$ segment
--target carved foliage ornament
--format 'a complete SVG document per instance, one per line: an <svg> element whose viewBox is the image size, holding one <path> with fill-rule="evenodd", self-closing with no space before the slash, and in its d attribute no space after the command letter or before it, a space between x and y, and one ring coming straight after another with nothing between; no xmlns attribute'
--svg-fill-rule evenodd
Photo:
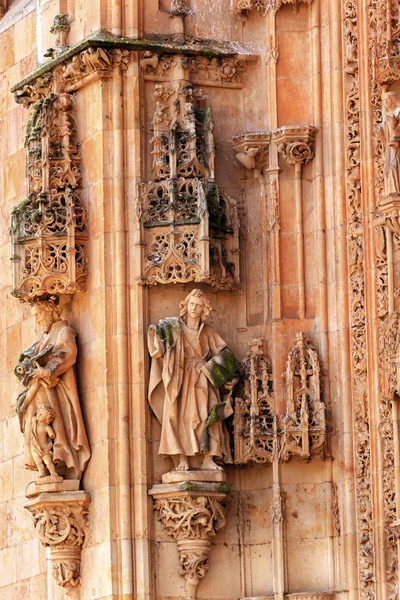
<svg viewBox="0 0 400 600"><path fill-rule="evenodd" d="M243 11L248 10L257 10L266 15L271 10L275 15L281 7L285 5L293 5L293 10L298 11L300 3L311 4L313 0L231 0L231 9L234 14L242 14Z"/></svg>
<svg viewBox="0 0 400 600"><path fill-rule="evenodd" d="M321 401L320 378L320 369L318 355L305 335L301 333L297 337L295 346L289 353L284 375L286 380L286 415L276 415L272 386L272 379L267 362L262 349L262 339L250 340L250 350L242 362L241 368L244 385L240 396L235 399L234 435L236 464L245 464L249 462L268 463L279 460L286 461L292 454L307 459L311 456L321 454L326 440L326 427L325 404Z"/></svg>
<svg viewBox="0 0 400 600"><path fill-rule="evenodd" d="M374 544L374 536L371 509L372 503L371 462L371 447L368 398L366 339L365 273L364 264L364 230L360 165L360 104L358 62L358 47L357 0L350 0L345 3L343 28L346 60L345 93L345 129L346 167L347 227L350 307L351 365L352 386L354 402L353 411L356 476L356 501L359 586L360 599L371 600L376 597L375 581Z"/></svg>
<svg viewBox="0 0 400 600"><path fill-rule="evenodd" d="M169 81L176 70L182 66L182 60L184 63L184 67L190 72L191 80L194 85L218 85L236 88L240 88L244 87L244 76L247 66L247 59L241 56L220 58L209 58L202 56L185 56L178 59L170 55L158 55L151 52L145 52L140 63L142 71L146 80L159 81Z"/></svg>
<svg viewBox="0 0 400 600"><path fill-rule="evenodd" d="M397 508L398 500L393 490L397 488L395 460L398 429L395 392L398 392L398 327L399 321L396 282L400 233L398 214L400 203L400 178L399 123L400 99L396 92L389 87L400 79L400 3L387 0L371 0L368 10L368 40L370 71L370 104L372 108L373 126L375 189L375 200L379 212L375 221L375 283L377 300L378 332L378 351L380 392L379 399L379 437L382 466L380 485L383 499L383 523L386 532L384 554L388 599L397 598L399 593L398 574L398 542L397 533L392 527L398 517Z"/></svg>
<svg viewBox="0 0 400 600"><path fill-rule="evenodd" d="M195 596L197 587L201 579L207 574L209 567L209 556L212 539L225 524L225 514L228 504L225 494L213 492L193 492L179 492L175 495L169 494L164 495L154 494L154 506L157 518L161 523L169 536L177 542L179 552L180 568L180 575L186 578L187 586L187 591L190 597Z"/></svg>
<svg viewBox="0 0 400 600"><path fill-rule="evenodd" d="M76 588L80 583L80 573L81 551L89 528L88 517L88 510L90 498L86 492L79 492L48 493L42 494L27 501L25 507L31 514L36 532L41 542L45 547L49 547L53 570L53 575L58 585L65 588Z"/></svg>

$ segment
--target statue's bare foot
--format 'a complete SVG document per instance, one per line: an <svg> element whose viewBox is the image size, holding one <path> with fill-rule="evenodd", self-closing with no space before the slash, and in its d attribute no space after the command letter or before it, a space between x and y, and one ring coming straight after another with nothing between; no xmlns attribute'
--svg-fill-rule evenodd
<svg viewBox="0 0 400 600"><path fill-rule="evenodd" d="M205 456L202 463L201 470L208 470L223 471L223 467L220 466L215 463L212 457L213 456Z"/></svg>
<svg viewBox="0 0 400 600"><path fill-rule="evenodd" d="M187 457L183 455L180 455L180 459L179 463L175 468L174 470L177 471L188 471L190 467L189 465L189 461Z"/></svg>

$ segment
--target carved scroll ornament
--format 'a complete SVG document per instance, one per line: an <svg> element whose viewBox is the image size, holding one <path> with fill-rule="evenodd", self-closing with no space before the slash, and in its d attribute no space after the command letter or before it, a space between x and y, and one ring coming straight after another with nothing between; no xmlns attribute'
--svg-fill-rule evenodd
<svg viewBox="0 0 400 600"><path fill-rule="evenodd" d="M276 413L272 387L272 377L270 373L267 360L262 349L262 339L250 340L250 349L241 365L241 370L244 386L240 395L235 397L234 436L236 464L257 463L270 463L280 460L285 461L295 455L308 460L313 455L319 456L323 451L327 433L325 406L321 399L320 378L320 369L318 356L305 334L299 333L294 347L289 353L284 375L286 380L286 415L280 415Z"/></svg>

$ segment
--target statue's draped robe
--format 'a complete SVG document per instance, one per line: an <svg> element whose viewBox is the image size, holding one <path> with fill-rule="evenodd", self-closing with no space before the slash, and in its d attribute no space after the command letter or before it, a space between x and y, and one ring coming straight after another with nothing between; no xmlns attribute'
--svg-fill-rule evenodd
<svg viewBox="0 0 400 600"><path fill-rule="evenodd" d="M384 169L385 195L396 194L400 195L400 147L399 143L392 145L390 145L391 140L396 139L395 134L396 128L398 128L400 119L400 108L398 108L391 114L386 116L383 128L383 134L385 142L385 165Z"/></svg>
<svg viewBox="0 0 400 600"><path fill-rule="evenodd" d="M81 411L74 368L77 354L77 348L74 331L65 320L54 322L49 332L29 350L38 354L47 346L54 346L43 367L48 370L48 376L27 407L23 420L23 428L25 439L25 464L28 469L37 470L36 466L31 453L32 432L33 420L38 406L43 403L49 404L55 412L55 418L51 425L55 434L53 453L53 462L57 465L65 465L66 469L65 476L69 479L79 479L83 472L90 457L90 451Z"/></svg>
<svg viewBox="0 0 400 600"><path fill-rule="evenodd" d="M226 462L232 462L228 434L223 421L217 421L207 428L206 421L212 408L220 402L219 391L211 383L201 369L212 357L217 355L227 346L220 336L209 326L203 323L198 330L191 329L181 319L171 318L167 320L171 324L172 340L164 341L155 327L149 327L148 341L149 351L152 358L149 391L149 402L162 427L159 454L172 456L180 454L192 456L198 453L207 454L221 458Z"/></svg>

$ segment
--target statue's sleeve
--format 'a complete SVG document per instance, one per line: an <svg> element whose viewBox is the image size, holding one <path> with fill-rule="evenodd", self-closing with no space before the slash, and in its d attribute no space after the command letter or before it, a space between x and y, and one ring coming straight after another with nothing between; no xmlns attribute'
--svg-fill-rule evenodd
<svg viewBox="0 0 400 600"><path fill-rule="evenodd" d="M163 340L160 337L157 332L156 327L153 325L148 328L148 348L150 355L153 359L161 358L165 352L165 348Z"/></svg>
<svg viewBox="0 0 400 600"><path fill-rule="evenodd" d="M63 374L75 364L77 355L77 347L75 339L75 333L71 327L65 326L60 332L48 362L44 367L47 373L45 380L49 385L51 387L58 382L57 378Z"/></svg>
<svg viewBox="0 0 400 600"><path fill-rule="evenodd" d="M215 356L219 354L223 349L227 347L227 345L223 339L216 332L210 328L209 343L212 356Z"/></svg>

